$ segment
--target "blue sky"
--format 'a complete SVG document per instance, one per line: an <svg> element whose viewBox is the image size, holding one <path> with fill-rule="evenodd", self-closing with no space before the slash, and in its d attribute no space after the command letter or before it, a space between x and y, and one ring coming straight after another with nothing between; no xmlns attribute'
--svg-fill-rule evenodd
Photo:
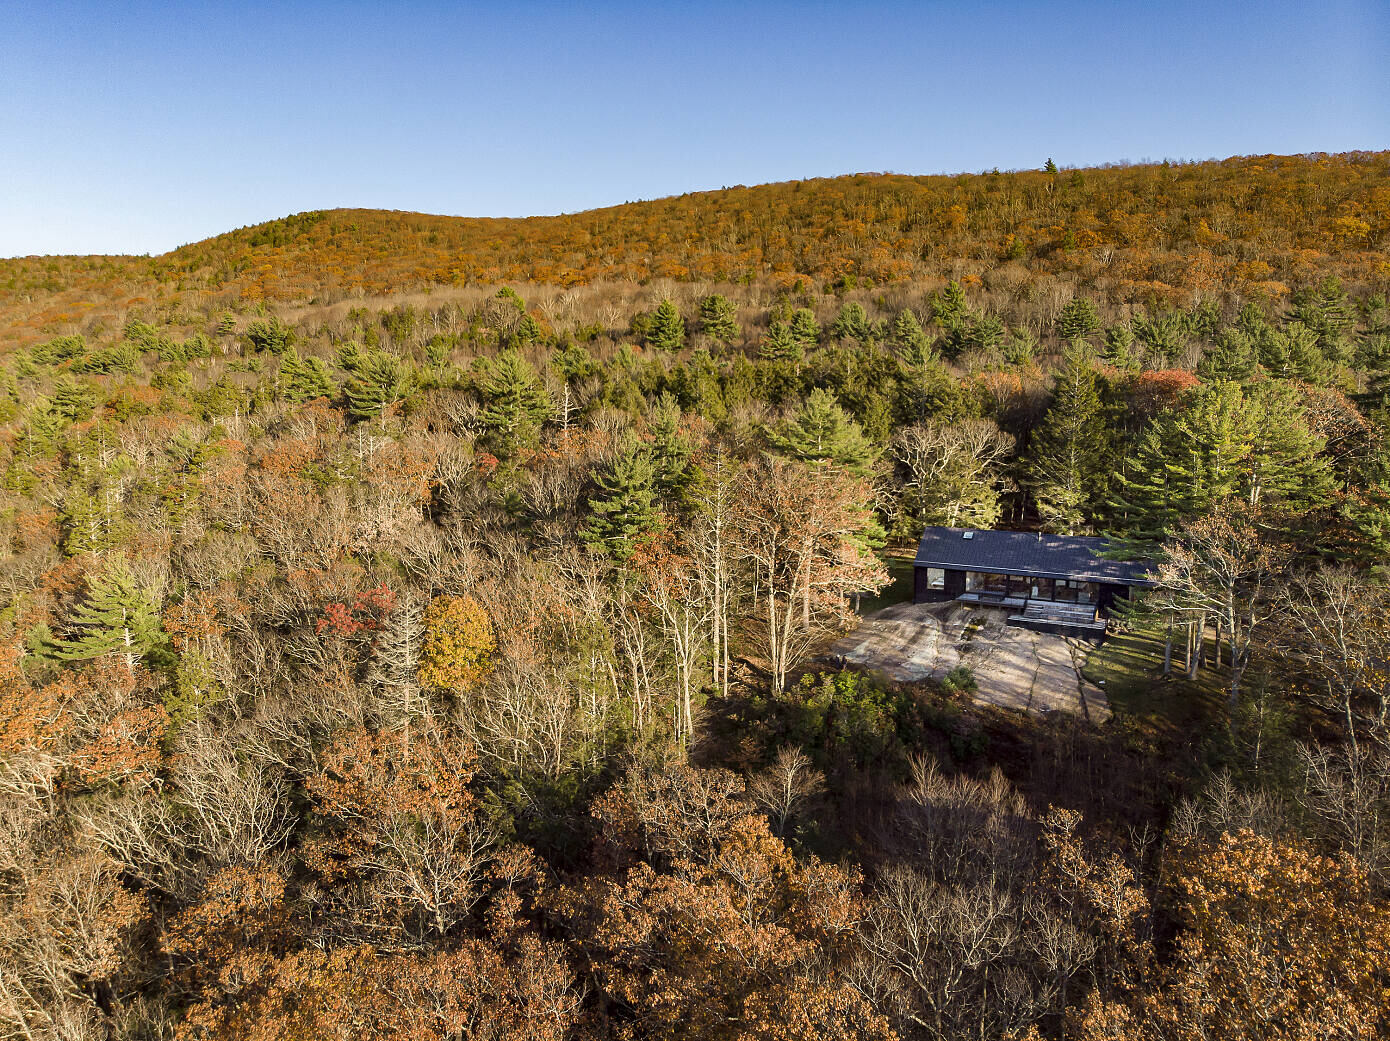
<svg viewBox="0 0 1390 1041"><path fill-rule="evenodd" d="M1130 160L1390 148L1390 4L1383 0L1239 3L1084 2L738 3L168 3L7 0L0 19L0 257L36 253L161 252L229 229L307 209L352 206L470 215L520 215L565 212L694 190L858 171L928 173L1036 167L1051 155L1063 166Z"/></svg>

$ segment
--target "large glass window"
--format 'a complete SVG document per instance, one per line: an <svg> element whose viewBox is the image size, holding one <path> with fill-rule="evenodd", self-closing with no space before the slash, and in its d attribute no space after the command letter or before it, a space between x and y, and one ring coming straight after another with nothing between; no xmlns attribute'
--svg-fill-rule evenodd
<svg viewBox="0 0 1390 1041"><path fill-rule="evenodd" d="M1009 576L1000 574L988 573L980 573L979 578L979 589L985 592L1006 595L1009 587Z"/></svg>
<svg viewBox="0 0 1390 1041"><path fill-rule="evenodd" d="M1096 584L1079 581L1058 579L1055 584L1056 590L1055 599L1064 602L1075 602L1085 604L1090 604L1096 602L1097 588Z"/></svg>
<svg viewBox="0 0 1390 1041"><path fill-rule="evenodd" d="M944 590L945 585L945 581L944 577L945 573L944 569L936 568L926 568L926 583L929 590L939 591Z"/></svg>

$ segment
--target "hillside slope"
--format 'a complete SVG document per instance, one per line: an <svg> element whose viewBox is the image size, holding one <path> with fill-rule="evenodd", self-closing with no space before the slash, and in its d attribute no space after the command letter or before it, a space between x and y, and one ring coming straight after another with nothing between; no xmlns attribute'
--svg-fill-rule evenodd
<svg viewBox="0 0 1390 1041"><path fill-rule="evenodd" d="M1390 278L1390 151L1327 156L1252 157L1178 165L1121 166L1087 170L920 177L871 174L726 189L553 217L479 219L372 210L334 210L299 214L188 245L158 257L44 257L0 261L0 329L9 342L85 329L92 321L153 305L338 299L436 285L531 283L570 286L605 281L764 282L813 288L970 276L1010 262L1061 276L1115 299L1177 302L1196 293L1276 296L1326 273L1353 285Z"/></svg>

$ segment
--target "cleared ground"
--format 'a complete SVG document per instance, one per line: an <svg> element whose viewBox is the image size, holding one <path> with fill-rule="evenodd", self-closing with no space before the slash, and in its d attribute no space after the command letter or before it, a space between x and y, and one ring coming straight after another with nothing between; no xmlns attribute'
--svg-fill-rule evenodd
<svg viewBox="0 0 1390 1041"><path fill-rule="evenodd" d="M903 604L891 606L865 617L857 630L834 645L830 653L903 681L939 678L961 664L971 669L978 684L976 700L1002 707L1043 714L1055 711L1072 712L1101 724L1111 715L1104 691L1081 676L1080 669L1091 647L1062 637L1005 625L1009 611L956 604Z"/></svg>

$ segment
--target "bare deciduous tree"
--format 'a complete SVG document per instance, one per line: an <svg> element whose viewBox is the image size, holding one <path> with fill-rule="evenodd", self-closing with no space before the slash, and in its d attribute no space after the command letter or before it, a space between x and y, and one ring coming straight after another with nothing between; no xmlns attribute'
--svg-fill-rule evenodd
<svg viewBox="0 0 1390 1041"><path fill-rule="evenodd" d="M1349 566L1325 567L1292 577L1279 599L1278 626L1272 642L1294 669L1309 674L1312 685L1306 689L1311 701L1342 723L1354 754L1358 750L1360 737L1369 737L1383 748L1390 748L1390 590Z"/></svg>
<svg viewBox="0 0 1390 1041"><path fill-rule="evenodd" d="M820 795L825 789L824 777L804 752L792 746L784 746L769 767L750 781L748 792L753 801L769 815L774 829L781 836L786 836L789 823L797 816L806 803Z"/></svg>

